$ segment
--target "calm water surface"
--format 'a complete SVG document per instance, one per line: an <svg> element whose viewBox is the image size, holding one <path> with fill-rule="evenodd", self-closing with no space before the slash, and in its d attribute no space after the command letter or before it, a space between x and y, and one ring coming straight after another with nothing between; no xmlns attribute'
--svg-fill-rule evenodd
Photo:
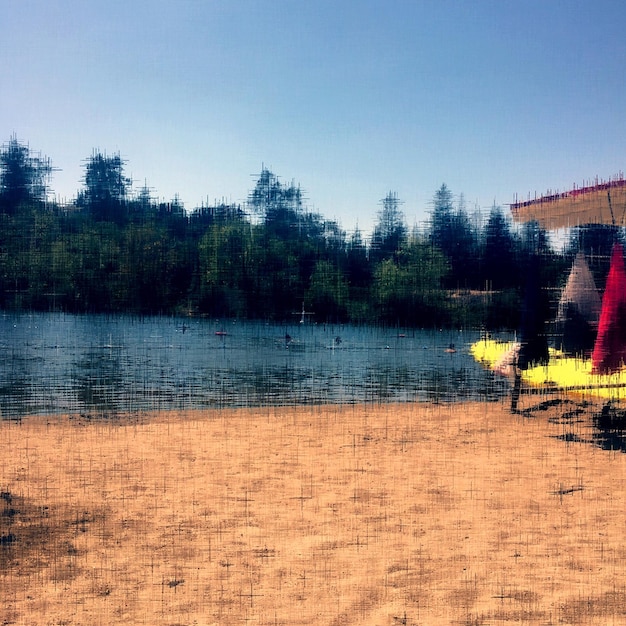
<svg viewBox="0 0 626 626"><path fill-rule="evenodd" d="M62 314L1 314L0 319L0 409L4 418L14 418L28 414L69 413L106 414L141 410L307 404L330 402L348 403L423 400L446 401L469 399L496 399L509 391L508 383L477 365L467 350L479 333L422 331L308 324L284 325L159 317L139 318L123 316L78 316ZM445 351L453 343L457 352Z"/></svg>

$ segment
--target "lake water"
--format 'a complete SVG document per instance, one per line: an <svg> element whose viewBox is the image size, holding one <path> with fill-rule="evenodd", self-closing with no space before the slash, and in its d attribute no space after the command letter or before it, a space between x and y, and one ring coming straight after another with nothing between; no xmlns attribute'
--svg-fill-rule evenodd
<svg viewBox="0 0 626 626"><path fill-rule="evenodd" d="M467 349L478 333L303 324L284 325L165 317L87 316L60 314L5 314L0 314L0 409L4 418L14 418L29 414L72 413L107 415L132 411L219 407L426 400L496 399L509 391L508 383L475 363ZM448 345L455 344L456 352L446 352Z"/></svg>

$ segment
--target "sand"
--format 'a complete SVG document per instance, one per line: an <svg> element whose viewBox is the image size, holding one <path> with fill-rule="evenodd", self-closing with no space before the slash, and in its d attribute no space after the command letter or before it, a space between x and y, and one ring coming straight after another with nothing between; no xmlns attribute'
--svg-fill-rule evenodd
<svg viewBox="0 0 626 626"><path fill-rule="evenodd" d="M504 403L362 405L166 413L106 421L66 417L34 418L0 424L0 587L2 624L168 624L353 625L626 624L626 454L589 444L589 411L562 418L565 406L513 416Z"/></svg>

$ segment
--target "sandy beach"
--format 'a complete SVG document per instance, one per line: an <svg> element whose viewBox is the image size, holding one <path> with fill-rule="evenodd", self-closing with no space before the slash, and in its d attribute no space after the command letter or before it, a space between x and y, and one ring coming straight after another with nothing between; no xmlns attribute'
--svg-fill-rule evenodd
<svg viewBox="0 0 626 626"><path fill-rule="evenodd" d="M351 625L626 624L626 454L589 443L589 411L568 411L568 404L513 416L506 403L361 405L269 408L141 415L107 421L65 416L0 423L0 578L2 623L54 625L167 624Z"/></svg>

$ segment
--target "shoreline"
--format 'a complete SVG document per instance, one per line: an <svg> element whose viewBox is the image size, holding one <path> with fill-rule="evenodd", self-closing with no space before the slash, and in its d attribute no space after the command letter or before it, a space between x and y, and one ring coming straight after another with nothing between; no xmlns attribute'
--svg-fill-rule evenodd
<svg viewBox="0 0 626 626"><path fill-rule="evenodd" d="M626 550L623 546L626 511L626 454L589 444L586 417L581 413L563 421L565 407L551 406L526 416L510 414L508 400L492 402L323 405L153 413L112 421L61 416L0 423L2 466L0 473L0 578L4 599L0 614L4 623L73 624L470 624L543 623L602 624L626 620Z"/></svg>

